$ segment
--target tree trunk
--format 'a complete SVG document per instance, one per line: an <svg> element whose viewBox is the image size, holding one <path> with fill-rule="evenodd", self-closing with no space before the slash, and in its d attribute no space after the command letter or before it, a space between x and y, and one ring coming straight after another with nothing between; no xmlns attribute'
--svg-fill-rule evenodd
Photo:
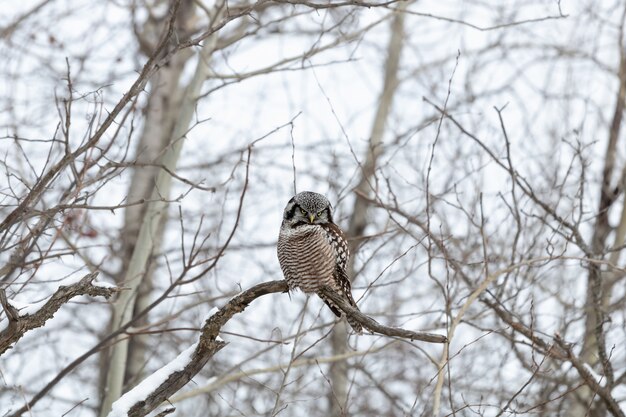
<svg viewBox="0 0 626 417"><path fill-rule="evenodd" d="M377 160L382 152L382 140L393 99L398 83L398 71L404 36L404 10L409 2L403 2L399 6L391 24L390 30L391 34L388 46L388 55L385 67L383 90L380 97L376 114L374 119L365 161L361 166L362 170L359 182L355 189L357 193L348 227L348 236L350 240L350 251L351 255L348 267L348 276L354 279L355 273L354 262L359 242L367 225L367 214L368 202L358 194L371 195ZM346 416L349 383L348 374L348 367L346 361L336 361L330 368L331 390L327 396L331 417L337 417ZM347 350L348 328L344 319L334 329L331 335L331 340L333 355L343 354Z"/></svg>
<svg viewBox="0 0 626 417"><path fill-rule="evenodd" d="M188 52L174 55L168 66L160 69L151 85L152 87L145 112L145 125L137 146L136 157L137 165L134 169L128 195L128 201L148 200L153 192L159 168L154 165L158 162L159 156L170 143L181 102L183 90L179 84L184 67L191 56ZM137 242L141 221L145 214L147 205L129 206L125 212L125 223L121 235L123 247L122 258L122 269L117 281L122 284ZM147 345L145 336L137 335L129 338L129 355L124 384L130 388L141 375ZM152 267L149 267L140 284L134 309L134 313L143 309L148 303L152 288ZM164 222L162 220L154 238L155 248L161 247ZM146 324L148 318L144 316L137 324L138 327Z"/></svg>
<svg viewBox="0 0 626 417"><path fill-rule="evenodd" d="M134 222L141 225L133 238L129 238L129 260L125 266L121 283L129 289L122 293L113 307L112 331L131 320L135 312L139 312L149 299L151 285L151 258L159 249L168 207L167 199L170 193L172 178L167 171L159 168L153 169L148 168L140 174L136 173L130 190L136 197L149 195L150 200L143 209L127 213L126 223ZM154 161L155 155L161 155L157 164L174 173L184 141L184 137L190 126L202 85L209 73L208 61L215 47L217 35L206 40L200 52L195 72L188 85L183 89L178 85L184 64L188 57L182 57L160 76L155 81L150 103L154 108L149 106L144 134L146 147L139 150L138 155L145 157L147 161ZM145 361L145 346L142 340L135 338L131 344L127 338L119 338L113 347L107 371L105 387L100 416L107 416L112 404L123 393L125 381L134 381L142 371ZM192 19L194 14L189 12L189 8L193 7L193 1L188 1L185 16ZM162 142L148 145L151 136L164 138ZM134 235L130 224L128 230L129 235Z"/></svg>
<svg viewBox="0 0 626 417"><path fill-rule="evenodd" d="M585 310L586 316L584 340L580 360L589 364L604 374L605 379L609 384L613 384L612 370L606 352L603 327L605 323L604 314L609 301L612 287L613 275L602 270L600 265L594 263L589 265ZM611 228L609 221L609 211L618 195L614 181L617 142L621 128L626 100L626 57L623 46L620 51L619 86L604 161L603 177L601 186L599 206L591 246L594 256L599 259L604 258L607 241ZM600 403L593 405L595 394L590 387L584 385L575 392L575 401L571 401L568 413L571 417L600 416L605 414ZM615 245L621 245L624 240L624 227L626 210L625 206L615 238ZM611 265L615 265L622 251L611 252L610 259Z"/></svg>

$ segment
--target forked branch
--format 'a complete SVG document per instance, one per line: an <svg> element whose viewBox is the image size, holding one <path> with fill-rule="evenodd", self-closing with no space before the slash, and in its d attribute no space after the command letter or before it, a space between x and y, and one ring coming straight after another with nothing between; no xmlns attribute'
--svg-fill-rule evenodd
<svg viewBox="0 0 626 417"><path fill-rule="evenodd" d="M62 286L37 310L29 314L25 314L21 315L17 308L6 298L6 294L4 289L0 289L0 302L7 318L8 324L6 328L0 332L0 355L10 348L12 344L16 342L28 331L42 326L65 304L71 299L79 295L102 296L108 299L113 294L122 290L118 287L94 285L93 281L98 276L98 272L94 272L84 276L80 281L67 286Z"/></svg>

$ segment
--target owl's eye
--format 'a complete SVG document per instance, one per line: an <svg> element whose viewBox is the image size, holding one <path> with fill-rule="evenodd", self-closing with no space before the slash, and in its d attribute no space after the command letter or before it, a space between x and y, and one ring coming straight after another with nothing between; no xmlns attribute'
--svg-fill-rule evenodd
<svg viewBox="0 0 626 417"><path fill-rule="evenodd" d="M317 217L321 217L323 215L324 211L323 209L322 211L321 211L317 213Z"/></svg>
<svg viewBox="0 0 626 417"><path fill-rule="evenodd" d="M300 212L302 215L306 215L307 213L304 209L300 208Z"/></svg>

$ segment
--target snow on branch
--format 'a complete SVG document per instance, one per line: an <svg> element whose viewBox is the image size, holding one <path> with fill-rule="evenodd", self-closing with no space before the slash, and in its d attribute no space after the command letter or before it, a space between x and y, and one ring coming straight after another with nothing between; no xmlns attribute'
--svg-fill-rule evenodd
<svg viewBox="0 0 626 417"><path fill-rule="evenodd" d="M193 378L216 353L227 344L218 337L221 329L234 315L243 311L253 300L270 293L286 292L288 287L285 281L281 280L258 284L242 292L234 297L214 314L208 318L202 328L199 340L194 346L194 352L186 352L187 364L181 363L182 354L171 363L162 368L173 372L166 376L161 370L157 371L160 375L147 377L151 382L145 385L142 383L124 395L113 404L113 409L108 417L128 416L133 417L145 416L160 405L168 398L179 390Z"/></svg>
<svg viewBox="0 0 626 417"><path fill-rule="evenodd" d="M273 293L288 292L288 286L285 280L278 280L258 284L242 292L234 297L204 322L198 342L183 352L175 359L148 377L136 387L122 396L113 404L113 408L107 417L143 417L155 409L190 381L214 355L227 344L219 338L220 329L236 314L243 312L250 303L261 296ZM382 325L351 307L329 288L325 288L321 291L331 299L344 311L372 332L385 335L442 344L446 341L446 337L441 335L411 331ZM163 413L174 412L171 408Z"/></svg>
<svg viewBox="0 0 626 417"><path fill-rule="evenodd" d="M8 300L4 289L0 289L0 303L7 318L0 323L0 356L4 353L28 331L42 326L65 304L71 299L79 295L102 296L108 299L113 294L122 290L120 288L104 283L93 282L98 275L98 271L86 275L79 280L69 285L59 287L55 293L46 300L37 304L29 305L21 310L14 300Z"/></svg>
<svg viewBox="0 0 626 417"><path fill-rule="evenodd" d="M182 352L173 360L143 380L141 383L125 394L113 403L111 411L107 417L124 417L130 414L129 411L136 403L141 403L144 398L148 398L157 388L167 382L171 375L177 372L182 372L192 362L193 354L197 349L197 343Z"/></svg>

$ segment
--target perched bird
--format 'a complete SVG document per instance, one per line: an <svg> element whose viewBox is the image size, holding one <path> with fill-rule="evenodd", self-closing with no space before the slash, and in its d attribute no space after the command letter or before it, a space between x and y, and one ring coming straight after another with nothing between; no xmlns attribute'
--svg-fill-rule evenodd
<svg viewBox="0 0 626 417"><path fill-rule="evenodd" d="M306 293L317 293L336 316L341 317L341 310L319 291L322 286L329 286L353 306L358 308L351 294L351 284L346 272L346 269L350 254L346 238L343 232L333 221L331 204L325 196L314 192L304 191L291 198L285 207L277 247L279 262L290 290L299 288ZM348 317L348 322L357 334L362 332L362 325Z"/></svg>

